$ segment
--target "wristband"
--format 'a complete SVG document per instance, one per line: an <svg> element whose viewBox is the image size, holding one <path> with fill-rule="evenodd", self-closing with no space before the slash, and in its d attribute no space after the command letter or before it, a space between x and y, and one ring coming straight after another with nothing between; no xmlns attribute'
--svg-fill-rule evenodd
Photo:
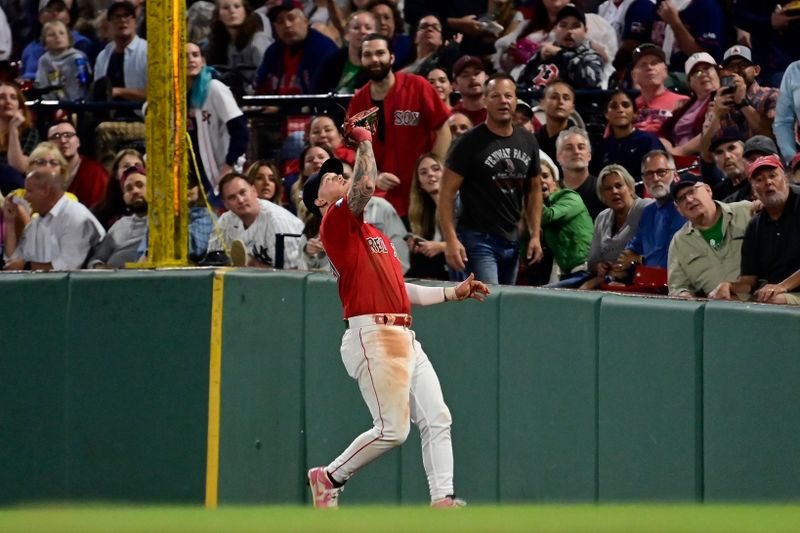
<svg viewBox="0 0 800 533"><path fill-rule="evenodd" d="M458 298L454 287L445 287L444 290L444 295L445 301L448 301L457 300Z"/></svg>
<svg viewBox="0 0 800 533"><path fill-rule="evenodd" d="M23 266L23 270L29 271L32 269L32 265L31 261L26 261Z"/></svg>
<svg viewBox="0 0 800 533"><path fill-rule="evenodd" d="M732 106L736 109L741 109L748 106L752 106L752 103L748 97L746 97L739 103Z"/></svg>

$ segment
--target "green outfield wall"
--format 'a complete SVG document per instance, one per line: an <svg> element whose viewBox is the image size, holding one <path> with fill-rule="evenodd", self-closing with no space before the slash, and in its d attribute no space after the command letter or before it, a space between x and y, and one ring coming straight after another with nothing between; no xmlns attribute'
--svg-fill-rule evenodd
<svg viewBox="0 0 800 533"><path fill-rule="evenodd" d="M304 477L307 467L327 463L370 424L370 416L340 360L339 347L344 326L334 280L319 274L251 271L172 270L162 271L0 275L0 505L41 501L114 501L225 504L303 503L308 500ZM800 498L800 309L743 303L701 302L503 286L485 302L448 303L414 310L414 329L437 370L453 420L457 492L471 502L794 501ZM408 442L351 479L342 499L349 503L419 503L428 500L418 436L413 427Z"/></svg>

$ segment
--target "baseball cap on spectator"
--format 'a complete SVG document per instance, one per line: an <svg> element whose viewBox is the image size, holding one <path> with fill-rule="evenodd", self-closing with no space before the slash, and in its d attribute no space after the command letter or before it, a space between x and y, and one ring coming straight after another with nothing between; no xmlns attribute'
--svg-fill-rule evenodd
<svg viewBox="0 0 800 533"><path fill-rule="evenodd" d="M141 175L146 176L146 171L143 166L137 165L133 165L123 171L121 175L119 180L120 182L120 186L124 188L125 182L130 175L137 174Z"/></svg>
<svg viewBox="0 0 800 533"><path fill-rule="evenodd" d="M533 119L533 110L529 104L521 99L517 99L517 105L515 110L521 113L529 119Z"/></svg>
<svg viewBox="0 0 800 533"><path fill-rule="evenodd" d="M634 49L632 57L631 67L635 67L640 59L648 55L652 55L658 57L662 63L666 61L666 57L663 48L652 43L644 43Z"/></svg>
<svg viewBox="0 0 800 533"><path fill-rule="evenodd" d="M670 185L670 192L673 199L677 198L676 196L677 192L684 188L703 182L699 177L689 172L684 172L679 175L679 179L677 181L673 181Z"/></svg>
<svg viewBox="0 0 800 533"><path fill-rule="evenodd" d="M136 16L136 9L133 3L127 0L112 0L109 4L106 14L106 18L110 21L113 14L114 13L121 10L125 10L128 14Z"/></svg>
<svg viewBox="0 0 800 533"><path fill-rule="evenodd" d="M475 56L469 55L463 55L456 61L453 67L453 77L455 78L459 76L467 66L472 66L482 71L486 70L481 59Z"/></svg>
<svg viewBox="0 0 800 533"><path fill-rule="evenodd" d="M748 47L737 44L729 48L724 54L722 62L723 67L730 60L738 58L743 59L751 64L753 63L751 51Z"/></svg>
<svg viewBox="0 0 800 533"><path fill-rule="evenodd" d="M577 18L585 27L586 25L586 17L584 13L573 4L569 3L559 10L556 17L555 23L557 24L563 19L570 16Z"/></svg>
<svg viewBox="0 0 800 533"><path fill-rule="evenodd" d="M48 7L53 3L60 3L64 5L68 9L70 9L72 4L72 0L40 0L39 5L39 10L40 12L44 10Z"/></svg>
<svg viewBox="0 0 800 533"><path fill-rule="evenodd" d="M324 175L331 172L340 175L345 171L341 160L334 158L328 158L322 165L318 172L310 176L303 188L302 200L309 212L321 217L322 215L318 206L314 203L318 196L321 179Z"/></svg>
<svg viewBox="0 0 800 533"><path fill-rule="evenodd" d="M744 142L744 138L739 129L735 127L727 127L718 131L712 139L710 143L710 151L713 151L721 144L733 141L740 141Z"/></svg>
<svg viewBox="0 0 800 533"><path fill-rule="evenodd" d="M717 66L715 59L711 55L706 52L700 52L691 55L687 60L685 64L685 72L687 76L691 74L692 70L699 64L708 64L713 66Z"/></svg>
<svg viewBox="0 0 800 533"><path fill-rule="evenodd" d="M790 163L790 167L794 173L797 169L800 165L800 151L799 153L795 154Z"/></svg>
<svg viewBox="0 0 800 533"><path fill-rule="evenodd" d="M762 135L757 135L748 139L745 143L743 156L746 158L750 155L770 155L779 153L777 147L774 141L769 137Z"/></svg>
<svg viewBox="0 0 800 533"><path fill-rule="evenodd" d="M294 9L298 9L303 11L303 5L300 1L296 0L281 0L276 4L270 7L267 15L270 21L274 24L279 14L285 11L290 11Z"/></svg>
<svg viewBox="0 0 800 533"><path fill-rule="evenodd" d="M759 170L763 168L779 168L784 169L784 166L779 156L773 154L759 157L748 166L748 176L751 177Z"/></svg>

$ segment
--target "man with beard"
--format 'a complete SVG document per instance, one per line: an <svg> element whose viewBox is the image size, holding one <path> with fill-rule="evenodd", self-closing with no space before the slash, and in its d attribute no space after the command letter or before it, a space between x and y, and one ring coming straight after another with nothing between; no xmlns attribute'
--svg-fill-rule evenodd
<svg viewBox="0 0 800 533"><path fill-rule="evenodd" d="M767 155L759 158L748 166L748 173L754 194L763 205L763 209L749 223L744 235L740 276L733 282L722 282L709 294L711 298L729 300L737 296L742 299L749 299L751 292L758 302L800 305L800 292L796 292L800 284L800 192L790 185L781 160L777 155ZM757 289L760 280L765 280L766 284Z"/></svg>
<svg viewBox="0 0 800 533"><path fill-rule="evenodd" d="M488 79L484 92L487 110L487 121L464 134L454 146L446 161L446 167L439 193L438 220L446 245L445 257L448 265L456 271L468 271L487 284L514 284L517 278L520 247L518 231L520 218L526 218L532 233L527 250L527 259L537 263L543 257L540 234L543 201L538 143L530 132L513 124L513 114L517 104L515 80L506 74L496 74ZM456 193L459 193L462 206L457 219L454 208Z"/></svg>
<svg viewBox="0 0 800 533"><path fill-rule="evenodd" d="M401 218L407 219L415 160L423 153L432 151L444 160L450 145L451 136L447 121L449 112L431 84L422 76L391 71L394 58L388 39L381 34L369 34L362 42L361 61L370 81L356 92L350 103L347 115L351 116L375 106L379 108L376 134L373 138L373 148L379 171L376 194L382 196L394 206Z"/></svg>
<svg viewBox="0 0 800 533"><path fill-rule="evenodd" d="M710 150L717 168L725 177L713 186L713 198L726 203L746 200L751 200L752 194L750 184L747 178L747 162L744 157L745 142L736 128L722 130L722 134L711 142ZM714 179L706 179L707 170L704 164L700 164L703 171L703 182L712 183Z"/></svg>
<svg viewBox="0 0 800 533"><path fill-rule="evenodd" d="M756 79L761 71L761 66L753 63L750 48L740 45L734 45L725 52L720 75L721 82L731 84L718 93L715 104L725 109L721 119L721 127L737 128L745 139L758 134L771 136L773 122L775 118L779 89L760 86Z"/></svg>
<svg viewBox="0 0 800 533"><path fill-rule="evenodd" d="M751 216L751 202L745 201L728 204L714 201L710 187L695 176L687 173L671 185L671 193L678 210L689 221L673 236L668 253L669 260L668 273L669 295L689 298L707 295L722 282L736 280L740 273L742 240Z"/></svg>
<svg viewBox="0 0 800 533"><path fill-rule="evenodd" d="M573 4L567 4L557 13L554 31L555 43L543 43L536 54L526 66L518 78L519 86L527 89L542 90L557 78L564 79L577 89L599 88L602 80L605 61L592 46L587 37L586 15Z"/></svg>
<svg viewBox="0 0 800 533"><path fill-rule="evenodd" d="M662 150L654 150L645 155L642 164L642 174L647 192L656 201L644 208L637 232L620 255L614 270L626 270L639 264L666 269L668 265L668 249L673 236L687 220L678 211L674 203L670 199L670 186L677 178L675 163L671 155Z"/></svg>
<svg viewBox="0 0 800 533"><path fill-rule="evenodd" d="M453 112L460 112L469 117L474 126L486 121L486 110L483 97L484 85L487 77L484 68L483 63L478 57L466 55L458 59L453 68L453 76L455 89L460 93L461 99L453 108Z"/></svg>
<svg viewBox="0 0 800 533"><path fill-rule="evenodd" d="M590 140L586 131L578 127L572 127L561 132L556 141L557 160L563 171L563 183L565 188L571 189L579 194L591 216L593 221L599 213L608 207L600 201L596 191L596 176L591 175L589 171L589 165L592 155Z"/></svg>
<svg viewBox="0 0 800 533"><path fill-rule="evenodd" d="M122 217L113 224L94 252L87 266L95 269L124 268L126 263L136 262L139 258L138 248L145 235L147 225L146 172L143 168L137 165L129 168L124 171L120 179L124 202L132 214Z"/></svg>

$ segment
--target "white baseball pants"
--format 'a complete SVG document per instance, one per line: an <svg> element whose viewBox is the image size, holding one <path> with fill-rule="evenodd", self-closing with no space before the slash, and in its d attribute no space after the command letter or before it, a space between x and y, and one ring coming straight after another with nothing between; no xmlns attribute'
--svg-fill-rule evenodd
<svg viewBox="0 0 800 533"><path fill-rule="evenodd" d="M373 419L373 427L356 438L345 451L328 466L327 470L336 481L344 482L364 466L405 441L410 429L410 422L414 422L420 430L423 459L432 502L453 493L453 457L451 437L451 415L444 401L439 381L434 369L412 330L401 326L370 325L362 327L352 327L344 333L341 349L342 360L349 375L356 380Z"/></svg>

